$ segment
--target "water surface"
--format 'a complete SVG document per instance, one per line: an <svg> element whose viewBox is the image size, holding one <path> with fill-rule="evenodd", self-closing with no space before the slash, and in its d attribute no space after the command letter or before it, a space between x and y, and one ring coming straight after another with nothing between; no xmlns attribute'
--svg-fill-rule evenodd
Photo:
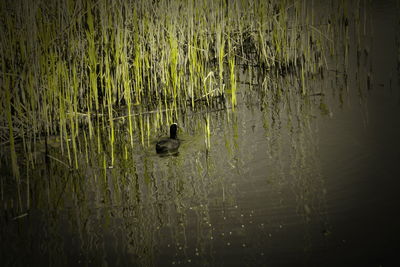
<svg viewBox="0 0 400 267"><path fill-rule="evenodd" d="M30 172L30 210L25 213L15 210L16 203L6 198L12 185L2 184L1 259L7 265L136 266L267 266L385 266L395 259L399 242L398 189L400 173L398 165L400 154L400 92L396 58L396 33L399 27L394 1L387 5L375 0L369 11L372 31L362 37L363 47L371 52L361 58L362 64L357 65L356 45L351 45L348 64L326 72L324 79L310 77L307 83L310 93L305 96L300 95L298 77L277 75L267 88L260 85L267 74L256 71L242 70L239 76L238 106L182 112L179 118L181 145L178 156L159 157L154 150L158 135L136 136L133 148L129 145L126 121L118 124L119 133L116 140L116 158L114 164L110 164L110 153L99 140L92 140L80 158L83 167L78 170L70 170L56 160L46 161L43 151L36 156L43 164ZM148 114L141 119L150 123L154 115ZM55 158L60 147L55 144L52 150ZM356 44L353 29L350 44ZM159 135L167 134L167 124Z"/></svg>

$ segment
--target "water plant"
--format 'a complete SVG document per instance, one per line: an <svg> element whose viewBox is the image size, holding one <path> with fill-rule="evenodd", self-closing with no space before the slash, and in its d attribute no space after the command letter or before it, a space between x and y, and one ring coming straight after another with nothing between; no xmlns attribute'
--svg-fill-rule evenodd
<svg viewBox="0 0 400 267"><path fill-rule="evenodd" d="M333 55L335 31L330 21L346 21L346 9L339 9L344 3L331 2L333 12L317 24L312 2L290 0L282 1L241 0L227 1L223 0L151 1L70 0L42 1L5 0L0 3L0 55L1 59L0 82L0 138L2 153L10 155L13 174L19 191L22 173L19 168L22 162L31 168L39 162L39 147L45 146L46 157L60 162L77 171L82 163L81 153L88 164L91 153L103 154L102 164L105 173L116 164L117 137L123 135L130 147L150 145L150 137L154 135L164 126L181 119L182 112L195 112L223 104L223 108L235 110L238 90L237 85L241 68L256 68L264 88L268 88L273 75L284 76L292 72L301 86L296 93L306 97L308 93L307 79L322 72L326 64L326 46ZM49 142L56 139L62 156L56 157L49 154ZM210 119L206 115L205 128L206 147L210 149ZM23 153L17 154L16 143L22 144ZM277 94L282 95L283 88L277 88ZM121 150L127 155L128 147ZM90 151L93 144L97 151Z"/></svg>

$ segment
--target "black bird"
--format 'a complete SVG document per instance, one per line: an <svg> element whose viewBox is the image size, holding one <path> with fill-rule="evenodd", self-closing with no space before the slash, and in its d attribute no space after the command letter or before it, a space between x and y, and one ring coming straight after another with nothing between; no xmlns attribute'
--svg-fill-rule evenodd
<svg viewBox="0 0 400 267"><path fill-rule="evenodd" d="M169 139L168 137L163 138L157 142L156 147L156 152L160 154L171 152L177 152L178 149L180 145L180 142L178 138L177 140L177 129L178 127L176 123L173 123L170 127L170 135Z"/></svg>

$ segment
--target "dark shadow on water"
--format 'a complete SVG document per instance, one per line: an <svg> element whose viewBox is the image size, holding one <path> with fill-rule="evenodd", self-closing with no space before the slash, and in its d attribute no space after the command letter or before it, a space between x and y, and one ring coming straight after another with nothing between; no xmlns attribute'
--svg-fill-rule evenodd
<svg viewBox="0 0 400 267"><path fill-rule="evenodd" d="M163 152L157 153L159 156L159 157L163 158L164 157L170 157L168 156L178 157L179 155L179 151L171 151L167 152Z"/></svg>

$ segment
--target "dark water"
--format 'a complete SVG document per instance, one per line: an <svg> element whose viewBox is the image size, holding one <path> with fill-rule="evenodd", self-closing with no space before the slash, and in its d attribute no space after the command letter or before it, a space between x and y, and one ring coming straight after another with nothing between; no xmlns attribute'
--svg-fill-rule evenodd
<svg viewBox="0 0 400 267"><path fill-rule="evenodd" d="M362 37L363 46L370 52L361 58L361 67L357 67L355 31L351 33L348 65L339 67L339 72L328 71L324 79L310 79L307 84L314 94L303 97L299 95L293 77L279 77L269 91L250 87L246 82L240 85L237 108L188 113L178 122L181 127L179 134L183 142L178 156L160 157L155 153L154 144L156 137L146 137L144 146L138 144L132 152L117 144L115 165L105 171L101 167L108 164L107 153L82 155L82 161L89 157L89 168L78 171L69 171L61 164L53 162L50 167L31 171L31 209L27 212L16 212L13 208L16 204L3 198L1 226L1 261L5 266L22 265L119 266L355 266L388 266L397 260L400 237L399 196L398 192L400 175L400 90L397 66L398 45L395 38L400 29L396 2L372 1L368 14L368 33ZM272 88L287 88L278 99ZM238 79L248 82L250 74L244 70ZM126 140L122 126L118 141ZM2 185L2 196L7 195L7 185Z"/></svg>

